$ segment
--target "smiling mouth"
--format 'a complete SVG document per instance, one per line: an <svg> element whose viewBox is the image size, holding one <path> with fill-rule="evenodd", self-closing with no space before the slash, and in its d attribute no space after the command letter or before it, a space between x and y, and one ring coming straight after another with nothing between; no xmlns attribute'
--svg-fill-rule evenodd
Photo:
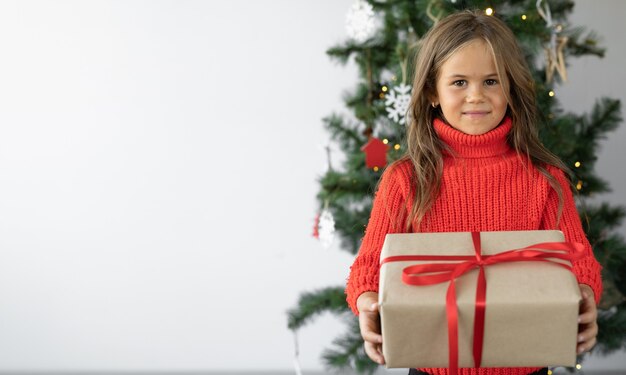
<svg viewBox="0 0 626 375"><path fill-rule="evenodd" d="M463 114L466 118L473 119L480 119L487 116L490 112L483 112L477 111L474 111L470 112L464 112Z"/></svg>

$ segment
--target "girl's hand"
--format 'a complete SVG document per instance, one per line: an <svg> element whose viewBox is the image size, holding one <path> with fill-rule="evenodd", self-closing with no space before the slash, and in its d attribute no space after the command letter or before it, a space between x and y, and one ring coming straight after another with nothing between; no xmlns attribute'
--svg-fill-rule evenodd
<svg viewBox="0 0 626 375"><path fill-rule="evenodd" d="M597 310L594 297L594 293L590 286L583 284L579 284L580 289L583 299L580 305L578 321L578 335L577 354L581 354L586 351L589 351L596 343L596 337L598 332L597 317Z"/></svg>
<svg viewBox="0 0 626 375"><path fill-rule="evenodd" d="M362 336L364 340L364 345L365 351L369 358L382 366L385 362L382 352L382 338L380 324L378 298L378 293L372 292L365 292L358 297L357 302L357 308L359 311L359 325Z"/></svg>

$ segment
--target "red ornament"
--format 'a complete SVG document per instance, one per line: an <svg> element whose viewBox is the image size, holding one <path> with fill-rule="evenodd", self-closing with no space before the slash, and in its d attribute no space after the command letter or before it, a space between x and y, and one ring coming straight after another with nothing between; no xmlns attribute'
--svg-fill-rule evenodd
<svg viewBox="0 0 626 375"><path fill-rule="evenodd" d="M382 168L387 164L387 160L386 156L389 146L380 140L374 137L370 137L369 141L361 147L361 150L365 152L365 162L367 167L372 169L377 168Z"/></svg>
<svg viewBox="0 0 626 375"><path fill-rule="evenodd" d="M316 214L314 221L313 233L312 234L315 238L319 239L319 229L320 213Z"/></svg>

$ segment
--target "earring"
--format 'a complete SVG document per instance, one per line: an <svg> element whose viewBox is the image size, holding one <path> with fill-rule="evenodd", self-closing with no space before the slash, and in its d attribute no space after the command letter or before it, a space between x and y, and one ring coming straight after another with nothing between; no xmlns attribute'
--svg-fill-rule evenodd
<svg viewBox="0 0 626 375"><path fill-rule="evenodd" d="M431 104L433 108L437 108L438 105L433 102L432 104L431 102Z"/></svg>

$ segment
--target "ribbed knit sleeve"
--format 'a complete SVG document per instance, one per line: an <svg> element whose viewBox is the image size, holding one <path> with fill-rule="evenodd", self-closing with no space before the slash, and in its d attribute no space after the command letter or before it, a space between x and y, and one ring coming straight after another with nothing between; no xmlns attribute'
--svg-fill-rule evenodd
<svg viewBox="0 0 626 375"><path fill-rule="evenodd" d="M368 291L378 292L379 285L380 253L387 233L397 233L403 231L403 223L406 217L406 196L409 185L409 178L410 164L403 162L390 165L382 175L375 194L371 213L359 251L353 263L347 283L346 294L348 304L354 313L358 315L356 301L361 294Z"/></svg>
<svg viewBox="0 0 626 375"><path fill-rule="evenodd" d="M562 188L563 194L563 203L562 214L558 224L558 229L564 233L565 239L569 242L578 242L584 244L586 256L580 260L573 263L573 270L580 284L587 284L593 289L596 303L599 303L602 292L601 266L596 260L590 244L584 232L579 215L577 211L569 181L563 172L557 168L548 168L549 172L554 176ZM550 189L542 217L540 229L557 229L557 220L559 200L556 191Z"/></svg>

